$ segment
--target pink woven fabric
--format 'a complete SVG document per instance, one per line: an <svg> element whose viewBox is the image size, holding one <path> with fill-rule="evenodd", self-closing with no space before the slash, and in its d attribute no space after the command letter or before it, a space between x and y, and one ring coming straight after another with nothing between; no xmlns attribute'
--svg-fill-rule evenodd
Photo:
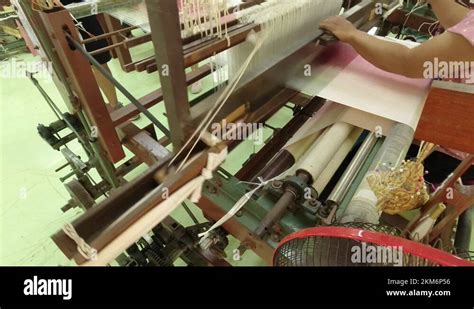
<svg viewBox="0 0 474 309"><path fill-rule="evenodd" d="M466 38L474 47L474 10L471 10L467 16L460 23L453 27L447 30L450 32L459 34Z"/></svg>

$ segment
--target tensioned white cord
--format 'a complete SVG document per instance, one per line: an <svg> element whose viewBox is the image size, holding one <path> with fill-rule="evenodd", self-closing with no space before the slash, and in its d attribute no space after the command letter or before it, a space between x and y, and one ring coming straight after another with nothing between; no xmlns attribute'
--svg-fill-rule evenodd
<svg viewBox="0 0 474 309"><path fill-rule="evenodd" d="M256 34L254 33L250 36L250 40L252 40L256 43L253 50L250 54L238 73L233 80L225 89L217 100L215 104L209 111L191 136L170 162L169 165L173 164L174 162L183 152L190 144L197 135L199 136L194 143L184 159L178 168L178 171L181 170L184 165L201 138L206 131L210 124L217 115L227 101L230 96L237 86L245 72L246 69L252 60L258 50L259 50L268 34L268 32L262 36L258 40L255 38Z"/></svg>
<svg viewBox="0 0 474 309"><path fill-rule="evenodd" d="M256 187L242 196L227 213L206 231L197 235L201 237L200 244L202 244L206 241L210 234L210 232L218 228L224 224L239 212L247 203L252 197L258 191L269 183L281 177L281 175L272 178L268 180L264 180L261 176L258 179L260 183L247 183L252 185L256 185Z"/></svg>

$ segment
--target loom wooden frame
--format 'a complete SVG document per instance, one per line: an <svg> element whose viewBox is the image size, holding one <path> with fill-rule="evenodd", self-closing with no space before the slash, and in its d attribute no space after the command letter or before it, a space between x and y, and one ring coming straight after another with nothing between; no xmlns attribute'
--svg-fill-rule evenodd
<svg viewBox="0 0 474 309"><path fill-rule="evenodd" d="M99 249L112 237L131 222L131 218L124 220L120 216L133 207L139 198L160 184L155 178L156 172L168 162L166 157L153 159L147 151L151 146L127 142L135 136L144 132L126 122L138 113L137 107L130 105L111 113L107 110L96 85L92 87L86 80L95 81L90 68L79 53L71 50L64 35L64 25L79 40L70 16L65 10L58 9L52 12L44 12L40 14L42 22L56 51L64 57L54 62L68 75L66 83L70 85L77 97L80 106L86 110L92 123L100 127L102 134L100 141L111 162L117 162L123 158L122 142L130 147L142 161L153 164L147 173L121 189L112 197L91 210L73 223L84 238ZM112 19L105 17L113 47L125 71L132 70L154 72L163 65L169 64L172 72L167 76L161 75L162 89L157 90L141 98L140 101L147 109L164 100L167 113L172 125L172 135L169 140L165 139L156 142L153 147L161 147L169 141L178 148L189 135L195 125L202 117L219 93L210 96L194 107L190 107L187 96L183 95L187 86L211 73L211 67L205 66L191 74L185 75L185 68L229 47L223 39L200 40L189 42L183 42L179 35L181 28L178 21L176 3L171 1L147 1L148 9L160 16L151 22L152 34L130 40L118 38L118 24ZM275 79L274 75L291 75L291 69L308 56L318 54L319 50L310 44L281 62L232 95L223 111L218 115L218 119L224 119L243 106L241 102L250 102L236 118L257 121L267 119L276 110L291 100L306 106L311 100L295 91L281 87L282 79ZM127 49L140 43L147 42L152 39L157 56L139 61L131 62ZM167 180L169 185L176 189L197 174L206 163L204 155L196 164ZM234 225L231 220L224 228L242 242L260 244L261 240L253 236L246 227ZM59 232L52 237L64 253L78 262L83 261L75 252L75 244L65 236L63 232ZM235 25L231 32L231 47L244 41L249 31L258 29L257 25ZM237 175L248 180L255 173L263 168L261 160L253 159L248 162ZM205 214L216 220L219 206L208 202L205 197L199 205ZM265 149L254 157L273 156L278 150L277 146L290 135L282 135L280 141ZM97 225L103 231L111 226L115 226L114 232L98 234ZM267 245L265 250L257 253L268 260L270 249ZM353 16L369 16L371 9L364 12L356 11ZM146 207L156 206L156 196ZM125 134L125 139L120 139L117 130ZM300 125L292 123L291 130L297 129ZM249 6L263 1L249 1ZM352 5L358 5L361 1L353 1ZM183 49L183 55L175 52ZM373 20L366 23L373 26ZM96 231L92 235L89 230Z"/></svg>

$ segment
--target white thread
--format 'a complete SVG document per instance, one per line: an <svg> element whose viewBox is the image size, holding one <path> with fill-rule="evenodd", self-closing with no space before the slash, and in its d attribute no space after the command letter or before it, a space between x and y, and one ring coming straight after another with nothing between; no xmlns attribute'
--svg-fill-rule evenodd
<svg viewBox="0 0 474 309"><path fill-rule="evenodd" d="M218 228L223 225L242 209L252 197L258 191L269 183L270 183L281 177L281 175L272 178L268 180L264 180L261 176L258 179L260 183L240 182L245 183L252 185L256 185L256 187L242 196L226 214L206 231L202 233L198 234L198 237L202 237L201 238L199 243L201 244L205 243L210 234L210 232Z"/></svg>
<svg viewBox="0 0 474 309"><path fill-rule="evenodd" d="M217 169L225 160L227 156L227 147L219 153L208 153L207 167L202 170L201 174L202 180L196 187L191 196L190 200L194 203L198 203L201 197L202 191L202 187L205 181L209 180L213 178L213 171Z"/></svg>
<svg viewBox="0 0 474 309"><path fill-rule="evenodd" d="M228 0L184 0L179 3L181 11L180 12L182 22L184 26L183 37L188 37L199 33L204 37L216 37L220 38L228 36L227 29L227 21L223 22L222 14L224 17L228 15Z"/></svg>
<svg viewBox="0 0 474 309"><path fill-rule="evenodd" d="M229 74L233 79L226 88L189 139L170 162L170 166L191 143L194 138L194 143L179 167L178 171L182 168L206 130L238 85L254 77L265 69L294 52L312 39L316 38L320 20L332 14L336 14L342 4L342 0L335 0L328 3L323 0L298 0L292 1L270 0L258 5L254 6L249 9L235 13L241 22L254 22L261 25L260 35L249 33L248 41L229 50L231 60L229 66ZM314 12L318 11L320 18L314 18ZM242 80L245 73L247 73L243 82Z"/></svg>
<svg viewBox="0 0 474 309"><path fill-rule="evenodd" d="M242 80L242 84L246 83L291 54L299 49L323 32L319 29L319 25L322 20L332 15L337 15L342 5L342 0L333 0L329 1L323 0L268 0L263 3L235 13L240 22L245 23L252 23L259 24L262 32L272 28L271 34L256 55L247 70L246 75ZM244 43L234 47L229 52L231 61L229 64L229 74L232 76L241 66L252 45L248 43Z"/></svg>
<svg viewBox="0 0 474 309"><path fill-rule="evenodd" d="M193 202L198 202L201 195L202 186L205 181L212 178L212 172L224 161L227 156L227 148L225 148L219 153L209 153L208 156L207 166L203 169L201 175L188 182L177 191L157 205L144 215L138 219L129 227L104 247L98 254L96 260L90 260L80 266L105 266L113 260L141 237L147 233L168 216L190 196ZM160 186L149 194L155 194L163 188ZM145 198L137 203L142 203L147 202Z"/></svg>
<svg viewBox="0 0 474 309"><path fill-rule="evenodd" d="M253 57L262 45L267 36L266 34L257 44L254 48L243 65L235 76L235 77L228 85L221 94L213 107L211 107L209 111L191 136L184 145L170 162L169 165L171 165L176 159L187 147L191 143L198 133L199 133L198 137L194 143L179 167L178 166L178 171L181 170L184 165L199 141L207 130L210 124L217 115L224 105L238 84Z"/></svg>

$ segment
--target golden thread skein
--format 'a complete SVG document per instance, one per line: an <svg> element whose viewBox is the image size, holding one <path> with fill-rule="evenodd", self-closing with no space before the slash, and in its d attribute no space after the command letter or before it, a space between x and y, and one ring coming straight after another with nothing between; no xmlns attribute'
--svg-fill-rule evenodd
<svg viewBox="0 0 474 309"><path fill-rule="evenodd" d="M56 7L62 7L62 6L59 0L32 0L32 9L36 11L44 11L51 10Z"/></svg>
<svg viewBox="0 0 474 309"><path fill-rule="evenodd" d="M425 172L423 162L431 153L436 146L429 143L422 142L420 146L420 150L415 161L403 161L402 165L398 169L394 168L387 170L377 171L367 176L367 180L370 186L377 198L377 207L382 211L389 214L396 214L420 207L425 204L429 199L429 194L424 179Z"/></svg>

